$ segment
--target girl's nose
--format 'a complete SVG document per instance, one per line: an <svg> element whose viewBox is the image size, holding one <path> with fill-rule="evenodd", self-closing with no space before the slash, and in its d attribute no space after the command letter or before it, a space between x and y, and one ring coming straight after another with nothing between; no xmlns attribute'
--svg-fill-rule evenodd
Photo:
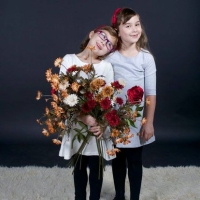
<svg viewBox="0 0 200 200"><path fill-rule="evenodd" d="M137 28L136 30L136 27L133 27L132 30L132 32L136 32Z"/></svg>
<svg viewBox="0 0 200 200"><path fill-rule="evenodd" d="M106 45L106 41L101 40L103 41L100 42L104 45Z"/></svg>

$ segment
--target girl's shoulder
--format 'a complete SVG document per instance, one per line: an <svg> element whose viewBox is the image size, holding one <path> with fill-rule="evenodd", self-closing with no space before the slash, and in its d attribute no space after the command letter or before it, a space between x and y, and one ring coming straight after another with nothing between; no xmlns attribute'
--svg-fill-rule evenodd
<svg viewBox="0 0 200 200"><path fill-rule="evenodd" d="M75 54L67 54L63 57L64 61L66 59L71 59L75 57Z"/></svg>
<svg viewBox="0 0 200 200"><path fill-rule="evenodd" d="M152 55L149 50L141 48L140 51L141 53L147 56L152 56Z"/></svg>
<svg viewBox="0 0 200 200"><path fill-rule="evenodd" d="M152 54L149 50L141 48L141 51L140 52L144 60L154 60L154 58Z"/></svg>
<svg viewBox="0 0 200 200"><path fill-rule="evenodd" d="M101 62L97 64L104 67L105 68L112 68L112 65L110 61L103 59L105 60L101 60Z"/></svg>

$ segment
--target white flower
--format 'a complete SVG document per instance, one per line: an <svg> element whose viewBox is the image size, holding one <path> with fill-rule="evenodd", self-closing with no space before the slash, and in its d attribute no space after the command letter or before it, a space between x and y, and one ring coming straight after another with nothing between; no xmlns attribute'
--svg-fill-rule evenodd
<svg viewBox="0 0 200 200"><path fill-rule="evenodd" d="M75 106L78 102L78 99L77 95L73 94L68 95L65 99L64 97L63 103L64 103L70 106L71 107Z"/></svg>
<svg viewBox="0 0 200 200"><path fill-rule="evenodd" d="M118 81L120 85L125 86L126 83L125 82L122 78L119 78Z"/></svg>
<svg viewBox="0 0 200 200"><path fill-rule="evenodd" d="M63 81L63 82L59 84L59 90L64 90L70 86L68 85L70 85L68 81Z"/></svg>
<svg viewBox="0 0 200 200"><path fill-rule="evenodd" d="M117 96L113 96L112 102L113 101L115 104Z"/></svg>
<svg viewBox="0 0 200 200"><path fill-rule="evenodd" d="M117 92L118 94L122 94L122 90L120 89L118 89Z"/></svg>

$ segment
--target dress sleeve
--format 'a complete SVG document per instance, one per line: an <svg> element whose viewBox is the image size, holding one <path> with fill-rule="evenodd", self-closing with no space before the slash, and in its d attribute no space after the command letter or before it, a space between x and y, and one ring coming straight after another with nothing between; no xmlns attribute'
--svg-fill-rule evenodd
<svg viewBox="0 0 200 200"><path fill-rule="evenodd" d="M70 55L65 55L63 58L63 60L62 65L61 65L59 74L63 73L66 74L66 70L72 65L70 61L71 59L70 60Z"/></svg>
<svg viewBox="0 0 200 200"><path fill-rule="evenodd" d="M146 59L145 68L145 91L146 95L156 95L156 67L154 59L152 55L150 54L149 53Z"/></svg>

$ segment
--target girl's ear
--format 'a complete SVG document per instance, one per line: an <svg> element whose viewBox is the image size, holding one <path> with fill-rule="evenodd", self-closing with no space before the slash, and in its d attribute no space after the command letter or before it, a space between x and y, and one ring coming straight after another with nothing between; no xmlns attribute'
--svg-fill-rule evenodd
<svg viewBox="0 0 200 200"><path fill-rule="evenodd" d="M89 38L92 39L90 38L94 35L94 31L91 31L89 34Z"/></svg>

